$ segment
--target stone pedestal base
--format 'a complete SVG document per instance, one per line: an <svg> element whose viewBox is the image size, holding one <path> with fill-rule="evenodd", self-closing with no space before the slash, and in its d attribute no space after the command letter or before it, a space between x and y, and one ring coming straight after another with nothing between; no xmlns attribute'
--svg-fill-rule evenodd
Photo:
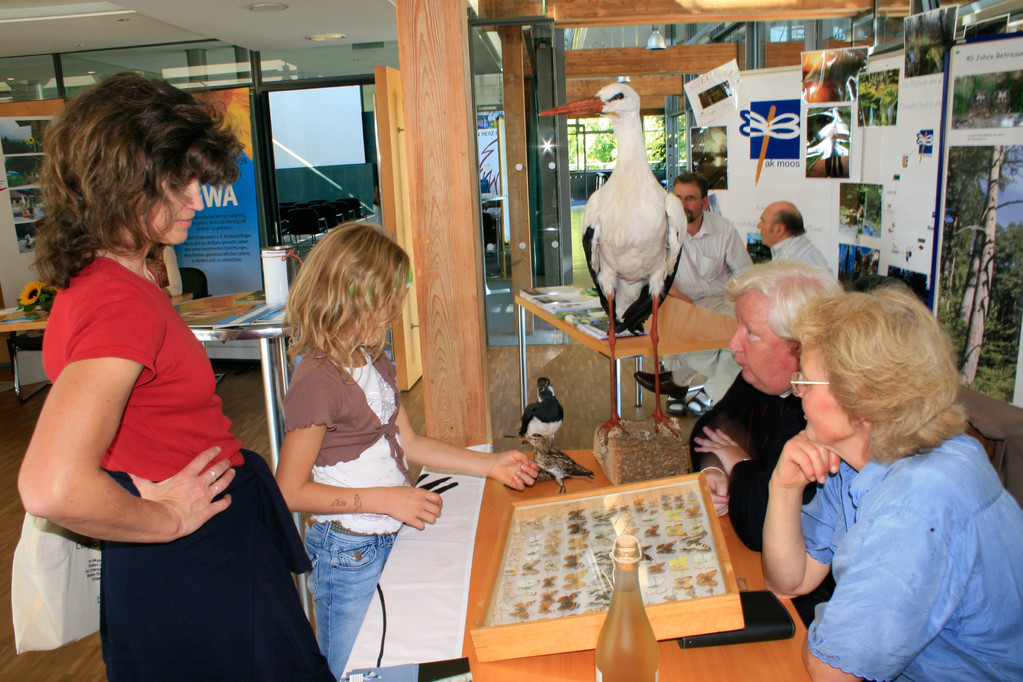
<svg viewBox="0 0 1023 682"><path fill-rule="evenodd" d="M606 445L600 441L599 426L594 436L594 456L613 485L688 474L692 471L691 459L687 439L670 433L665 427L655 429L652 419L642 420L622 420L622 424L628 432L628 435L615 428L608 437ZM681 434L679 419L668 417L674 429Z"/></svg>

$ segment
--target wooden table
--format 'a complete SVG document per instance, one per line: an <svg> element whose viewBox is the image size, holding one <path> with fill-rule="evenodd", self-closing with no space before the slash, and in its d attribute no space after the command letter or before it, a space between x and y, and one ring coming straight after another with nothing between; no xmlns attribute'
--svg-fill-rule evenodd
<svg viewBox="0 0 1023 682"><path fill-rule="evenodd" d="M0 333L8 332L13 339L18 332L45 331L48 321L48 312L39 308L30 313L18 310L11 312L0 314ZM48 381L42 381L39 386L26 395L21 395L21 384L17 364L12 356L8 358L14 370L14 390L20 402L24 402L43 389L50 385ZM175 303L191 300L192 294L184 294L170 299Z"/></svg>
<svg viewBox="0 0 1023 682"><path fill-rule="evenodd" d="M45 330L48 315L44 312L25 313L20 311L15 313L8 313L0 316L0 332L14 332Z"/></svg>
<svg viewBox="0 0 1023 682"><path fill-rule="evenodd" d="M0 315L0 332L42 331L46 328L48 320L48 313L42 310L30 312L17 311ZM171 297L171 303L176 304L192 300L192 294L184 294L177 296Z"/></svg>
<svg viewBox="0 0 1023 682"><path fill-rule="evenodd" d="M463 654L469 658L474 680L478 682L519 682L529 680L576 682L594 679L594 651L587 651L483 663L476 659L469 629L483 618L488 606L486 599L490 587L484 584L500 560L513 502L556 495L558 488L554 481L538 483L524 492L513 491L488 478L482 502L474 547ZM688 682L730 680L797 682L810 679L802 663L801 652L806 631L790 601L783 600L797 628L795 637L788 640L681 650L674 639L660 643L660 682ZM750 590L765 589L759 554L748 549L740 542L726 516L719 518L736 576ZM567 485L572 492L608 487L610 483L588 451L570 451L570 455L580 463L595 472L594 480L569 479Z"/></svg>
<svg viewBox="0 0 1023 682"><path fill-rule="evenodd" d="M736 322L734 318L709 310L673 297L667 297L658 312L659 342L658 352L661 357L670 354L684 353L725 348L736 327ZM556 317L535 303L516 294L514 301L518 307L518 341L520 361L520 388L521 408L525 409L530 391L527 385L526 345L525 336L526 312L531 313L585 346L609 358L610 352L607 339L599 339ZM621 360L625 358L639 358L653 355L652 343L648 335L617 338L615 352L619 381L615 388L615 403L620 413L621 409L621 392L620 388ZM652 317L644 324L648 332L652 324Z"/></svg>

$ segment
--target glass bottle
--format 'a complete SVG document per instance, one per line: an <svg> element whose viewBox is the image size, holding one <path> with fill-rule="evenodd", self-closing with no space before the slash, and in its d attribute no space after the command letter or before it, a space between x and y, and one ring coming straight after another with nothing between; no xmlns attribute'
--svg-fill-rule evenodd
<svg viewBox="0 0 1023 682"><path fill-rule="evenodd" d="M659 657L658 645L645 610L639 584L638 569L642 553L637 539L630 535L621 535L615 541L612 557L615 565L615 586L610 606L599 634L596 646L596 682L654 682L658 679Z"/></svg>

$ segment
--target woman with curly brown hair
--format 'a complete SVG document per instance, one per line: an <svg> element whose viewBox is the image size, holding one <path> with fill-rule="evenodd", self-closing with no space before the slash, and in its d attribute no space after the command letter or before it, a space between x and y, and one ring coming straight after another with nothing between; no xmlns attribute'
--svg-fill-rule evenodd
<svg viewBox="0 0 1023 682"><path fill-rule="evenodd" d="M830 600L817 606L802 656L813 680L1023 680L1023 512L1000 482L980 443L963 433L966 419L957 401L960 379L953 362L949 339L932 313L909 290L888 286L871 293L852 293L812 301L801 309L792 332L802 348L799 371L791 379L793 392L801 397L808 427L787 442L772 476L764 533L763 561L767 586L784 597L808 593L832 571L837 585ZM803 490L809 482L823 486L810 502L801 507Z"/></svg>
<svg viewBox="0 0 1023 682"><path fill-rule="evenodd" d="M74 97L48 129L42 183L47 210L41 223L36 267L46 281L58 287L44 342L44 366L53 383L19 473L19 489L26 511L102 541L101 632L108 677L112 680L248 679L332 679L298 600L290 572L309 570L294 524L262 457L241 449L215 393L213 372L204 350L147 269L145 257L153 245L183 243L196 211L203 209L199 183L222 185L237 180L240 145L211 112L173 85L122 73Z"/></svg>

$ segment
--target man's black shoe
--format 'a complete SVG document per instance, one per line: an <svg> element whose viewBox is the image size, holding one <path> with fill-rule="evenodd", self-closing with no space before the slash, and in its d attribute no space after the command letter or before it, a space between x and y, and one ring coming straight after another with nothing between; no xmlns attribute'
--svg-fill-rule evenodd
<svg viewBox="0 0 1023 682"><path fill-rule="evenodd" d="M660 372L660 390L662 394L670 396L685 397L688 392L688 386L680 386L674 383L670 372ZM634 376L637 383L646 389L652 392L655 390L655 375L651 373L636 371Z"/></svg>

